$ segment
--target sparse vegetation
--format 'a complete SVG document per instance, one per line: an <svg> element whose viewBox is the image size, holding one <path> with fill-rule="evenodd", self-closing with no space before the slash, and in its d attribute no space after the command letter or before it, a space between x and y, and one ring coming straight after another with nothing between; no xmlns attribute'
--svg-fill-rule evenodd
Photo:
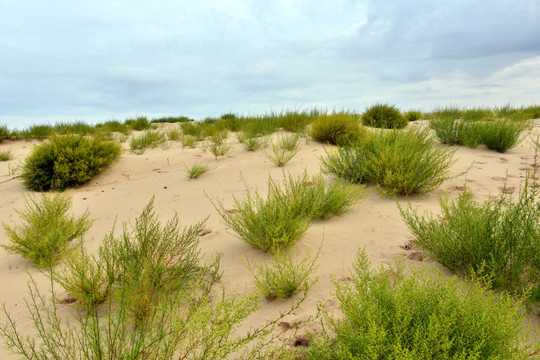
<svg viewBox="0 0 540 360"><path fill-rule="evenodd" d="M388 268L383 267L373 271L364 250L359 252L353 267L351 281L345 283L334 280L343 316L339 319L333 319L328 313L324 314L329 327L306 349L300 358L307 359L476 359L526 360L535 352L534 346L526 345L528 332L522 324L524 313L520 300L485 290L486 279L477 272L471 282L463 284L456 278L446 278L438 270L418 268L405 275L403 262Z"/></svg>
<svg viewBox="0 0 540 360"><path fill-rule="evenodd" d="M150 123L146 117L138 117L134 119L129 119L125 120L124 124L131 128L133 130L137 131L141 131L154 128L153 127L151 123Z"/></svg>
<svg viewBox="0 0 540 360"><path fill-rule="evenodd" d="M240 143L245 150L250 151L255 151L266 144L269 141L266 137L255 135L250 134L243 131L242 132L237 134L237 138L239 143Z"/></svg>
<svg viewBox="0 0 540 360"><path fill-rule="evenodd" d="M419 120L422 118L422 112L418 110L409 110L403 114L403 117L408 121L406 122L411 122Z"/></svg>
<svg viewBox="0 0 540 360"><path fill-rule="evenodd" d="M55 195L44 195L38 198L30 197L26 202L26 207L22 210L15 210L23 222L22 226L14 227L3 224L5 230L11 244L1 246L8 252L20 255L30 260L35 265L39 267L46 267L55 264L72 241L79 239L89 230L91 223L88 219L88 212L79 217L70 216L72 201L70 196L66 194L57 194Z"/></svg>
<svg viewBox="0 0 540 360"><path fill-rule="evenodd" d="M26 187L35 191L63 190L72 187L76 187L88 181L101 172L118 158L121 152L121 147L116 143L74 135L53 136L49 142L43 143L34 147L30 155L26 158L21 176Z"/></svg>
<svg viewBox="0 0 540 360"><path fill-rule="evenodd" d="M166 117L158 118L151 120L150 123L179 123L190 122L194 120L190 118L185 116L169 116L171 117Z"/></svg>
<svg viewBox="0 0 540 360"><path fill-rule="evenodd" d="M200 177L203 174L210 170L210 167L206 164L204 164L197 162L190 167L185 168L187 176L191 179L196 179Z"/></svg>
<svg viewBox="0 0 540 360"><path fill-rule="evenodd" d="M378 103L368 107L362 116L362 124L367 126L386 129L399 129L405 127L408 123L407 119L402 116L398 108L394 105Z"/></svg>
<svg viewBox="0 0 540 360"><path fill-rule="evenodd" d="M528 122L520 121L515 121L504 119L498 119L496 120L487 122L483 122L475 125L475 131L477 132L480 143L484 144L490 149L503 153L519 144L521 133L529 126Z"/></svg>
<svg viewBox="0 0 540 360"><path fill-rule="evenodd" d="M12 150L2 150L4 151L0 151L0 162L9 161L13 159L13 153L10 151Z"/></svg>
<svg viewBox="0 0 540 360"><path fill-rule="evenodd" d="M0 143L1 143L5 140L10 138L11 134L11 133L7 127L6 125L1 125L0 128Z"/></svg>
<svg viewBox="0 0 540 360"><path fill-rule="evenodd" d="M265 155L271 162L280 167L281 167L288 163L298 152L299 148L293 150L289 150L282 148L280 142L279 144L279 140L277 143L272 142L271 147L271 152L266 152Z"/></svg>
<svg viewBox="0 0 540 360"><path fill-rule="evenodd" d="M288 110L278 115L279 122L279 126L285 130L291 132L300 132L308 125L312 122L314 117L313 112L311 113L305 110Z"/></svg>
<svg viewBox="0 0 540 360"><path fill-rule="evenodd" d="M357 118L355 115L343 112L343 113L322 114L312 123L311 127L310 136L316 141L324 143L328 143L338 145L342 145L357 140L361 134Z"/></svg>
<svg viewBox="0 0 540 360"><path fill-rule="evenodd" d="M154 148L161 144L162 144L166 141L166 137L163 133L159 131L150 130L144 132L137 136L132 137L130 141L130 148L132 152L138 155L142 154L149 148Z"/></svg>

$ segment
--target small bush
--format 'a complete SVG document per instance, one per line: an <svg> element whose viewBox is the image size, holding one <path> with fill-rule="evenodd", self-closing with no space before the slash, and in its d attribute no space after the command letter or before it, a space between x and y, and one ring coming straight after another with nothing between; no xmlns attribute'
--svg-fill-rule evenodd
<svg viewBox="0 0 540 360"><path fill-rule="evenodd" d="M197 141L195 137L190 135L181 135L179 139L182 144L183 147L187 147L194 148L196 147L196 141Z"/></svg>
<svg viewBox="0 0 540 360"><path fill-rule="evenodd" d="M132 137L130 141L130 148L133 153L140 155L144 153L146 149L150 148L154 148L161 144L163 144L166 140L165 135L159 131L150 130L143 133L137 136Z"/></svg>
<svg viewBox="0 0 540 360"><path fill-rule="evenodd" d="M175 141L180 141L182 134L180 130L175 128L176 129L168 129L166 133L166 136L168 140Z"/></svg>
<svg viewBox="0 0 540 360"><path fill-rule="evenodd" d="M422 216L409 208L409 211L401 210L402 216L415 237L415 242L431 257L455 272L471 276L483 267L493 276L492 287L519 294L530 286L540 291L540 205L536 199L538 192L537 184L531 189L527 180L521 191L517 202L511 202L509 196L503 192L495 199L479 203L473 200L471 192L467 190L461 193L457 199L451 202L441 199L442 214L435 217L426 215Z"/></svg>
<svg viewBox="0 0 540 360"><path fill-rule="evenodd" d="M92 126L83 122L79 121L80 122L69 123L63 122L55 124L54 129L55 133L61 135L68 135L72 134L83 135L91 134L95 132L95 128Z"/></svg>
<svg viewBox="0 0 540 360"><path fill-rule="evenodd" d="M51 266L57 262L61 254L74 239L81 239L90 227L91 223L88 219L88 212L78 218L68 215L72 204L70 195L58 194L51 196L44 195L40 199L32 198L27 202L24 210L15 210L25 224L19 227L11 227L5 224L3 225L11 244L2 246L7 252L19 254L31 260L33 264L39 267Z"/></svg>
<svg viewBox="0 0 540 360"><path fill-rule="evenodd" d="M287 253L278 252L272 256L271 264L265 263L262 265L256 265L252 268L248 261L247 266L252 275L256 286L266 299L271 300L278 298L283 299L287 298L296 294L302 290L305 292L318 280L312 278L312 274L318 268L315 264L319 254L312 259L309 255L301 259L295 258L292 255Z"/></svg>
<svg viewBox="0 0 540 360"><path fill-rule="evenodd" d="M449 172L452 161L453 152L448 149L434 147L433 141L426 131L409 130L405 131L394 130L387 132L374 133L355 144L338 148L338 153L330 154L322 160L322 168L323 172L357 183L373 182L381 186L384 193L394 195L405 195L430 191L437 187L444 181L449 178Z"/></svg>
<svg viewBox="0 0 540 360"><path fill-rule="evenodd" d="M299 132L312 122L313 119L307 111L288 110L278 115L279 123L280 127L287 131L294 132Z"/></svg>
<svg viewBox="0 0 540 360"><path fill-rule="evenodd" d="M272 115L264 115L266 116L250 117L244 118L241 129L245 134L249 134L249 136L262 136L269 135L277 131L280 126L279 120L276 116Z"/></svg>
<svg viewBox="0 0 540 360"><path fill-rule="evenodd" d="M146 117L138 117L135 119L129 119L125 120L124 124L131 128L133 130L137 131L141 131L153 128L153 126L148 120Z"/></svg>
<svg viewBox="0 0 540 360"><path fill-rule="evenodd" d="M4 151L0 151L0 162L9 161L13 159L13 153L10 151L12 150L6 150Z"/></svg>
<svg viewBox="0 0 540 360"><path fill-rule="evenodd" d="M310 135L315 141L325 143L340 145L357 140L360 135L360 130L358 125L358 121L355 115L344 113L337 113L327 114L325 113L320 115L311 125Z"/></svg>
<svg viewBox="0 0 540 360"><path fill-rule="evenodd" d="M239 131L241 128L242 124L242 120L235 115L236 114L229 113L221 115L220 119L223 124L224 127L230 131L235 132Z"/></svg>
<svg viewBox="0 0 540 360"><path fill-rule="evenodd" d="M208 165L199 163L198 161L190 167L186 167L185 171L190 179L196 179L200 177L203 174L210 170L210 168Z"/></svg>
<svg viewBox="0 0 540 360"><path fill-rule="evenodd" d="M458 119L446 118L435 118L430 121L430 126L435 132L437 138L441 143L451 145L464 145L472 148L476 148L479 145L480 141L476 128L476 124Z"/></svg>
<svg viewBox="0 0 540 360"><path fill-rule="evenodd" d="M456 278L446 278L438 270L417 268L405 276L403 262L388 268L372 269L365 253L360 251L353 266L351 281L346 283L334 281L343 316L339 319L332 319L328 313L324 314L330 327L307 348L300 358L307 359L474 359L524 360L533 355L534 347L526 345L528 332L522 323L525 315L520 301L503 294L492 293L484 289L485 279L476 275L471 283L463 284Z"/></svg>
<svg viewBox="0 0 540 360"><path fill-rule="evenodd" d="M451 105L449 106L441 107L437 107L437 108L433 110L432 114L435 118L448 119L454 120L463 118L463 110L459 107L455 105Z"/></svg>
<svg viewBox="0 0 540 360"><path fill-rule="evenodd" d="M399 129L405 127L408 123L407 119L402 116L398 108L394 105L384 104L378 103L367 108L362 117L362 124L367 126L379 128L390 129Z"/></svg>
<svg viewBox="0 0 540 360"><path fill-rule="evenodd" d="M0 143L1 143L5 140L10 138L11 134L11 133L7 127L6 125L1 125L0 128Z"/></svg>
<svg viewBox="0 0 540 360"><path fill-rule="evenodd" d="M170 116L172 117L164 117L151 120L150 123L181 123L194 121L191 118L183 116L178 116L174 117Z"/></svg>
<svg viewBox="0 0 540 360"><path fill-rule="evenodd" d="M50 125L32 125L27 129L21 132L22 137L26 139L32 139L43 140L50 137L54 135L55 131L53 127Z"/></svg>
<svg viewBox="0 0 540 360"><path fill-rule="evenodd" d="M525 119L531 119L529 120L536 119L540 119L540 106L538 105L532 105L522 109Z"/></svg>
<svg viewBox="0 0 540 360"><path fill-rule="evenodd" d="M215 159L217 160L219 156L224 156L229 153L232 149L232 145L225 142L221 142L211 141L207 148L210 152L210 153L214 155Z"/></svg>
<svg viewBox="0 0 540 360"><path fill-rule="evenodd" d="M476 124L475 131L479 139L480 143L485 144L490 149L503 153L519 144L521 133L528 127L526 122L503 119L497 119L497 120Z"/></svg>
<svg viewBox="0 0 540 360"><path fill-rule="evenodd" d="M268 141L266 137L258 136L249 134L242 131L241 133L237 134L237 137L238 141L246 151L255 151L266 144Z"/></svg>
<svg viewBox="0 0 540 360"><path fill-rule="evenodd" d="M130 128L125 124L119 122L119 121L115 120L111 120L103 123L98 124L95 126L97 130L100 130L106 133L118 132L119 133L126 135L129 133Z"/></svg>
<svg viewBox="0 0 540 360"><path fill-rule="evenodd" d="M404 113L403 117L408 121L406 122L411 122L419 120L422 118L422 112L418 110L411 110Z"/></svg>
<svg viewBox="0 0 540 360"><path fill-rule="evenodd" d="M272 148L271 152L266 152L265 155L271 162L280 167L284 166L287 163L299 152L299 147L294 150L288 150L281 147L279 143L272 143L271 149Z"/></svg>
<svg viewBox="0 0 540 360"><path fill-rule="evenodd" d="M468 121L485 121L493 119L494 115L492 110L487 108L484 108L479 107L475 108L465 109L462 113L463 120Z"/></svg>
<svg viewBox="0 0 540 360"><path fill-rule="evenodd" d="M35 147L25 161L21 176L26 187L35 191L63 190L67 188L76 187L88 181L101 172L118 158L121 152L121 148L119 144L96 139L91 139L76 135L68 135L66 136L55 136L47 143L43 143Z"/></svg>
<svg viewBox="0 0 540 360"><path fill-rule="evenodd" d="M278 139L277 145L282 149L289 151L294 151L298 150L299 146L298 142L300 137L300 135L296 133L295 134L291 134L281 135Z"/></svg>
<svg viewBox="0 0 540 360"><path fill-rule="evenodd" d="M189 122L190 123L182 123L181 126L184 135L187 135L195 137L197 141L201 139L202 139L201 132L202 134L202 128L197 124Z"/></svg>

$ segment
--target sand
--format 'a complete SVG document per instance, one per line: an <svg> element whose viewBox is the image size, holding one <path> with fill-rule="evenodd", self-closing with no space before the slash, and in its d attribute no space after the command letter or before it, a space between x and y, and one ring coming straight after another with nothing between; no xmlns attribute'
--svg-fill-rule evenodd
<svg viewBox="0 0 540 360"><path fill-rule="evenodd" d="M328 151L334 151L334 147L302 140L299 153L283 168L279 168L266 158L263 150L248 152L235 143L231 153L218 160L211 154L200 149L182 148L178 142L170 142L166 146L148 150L142 155L131 154L125 142L126 150L119 159L103 173L79 188L69 191L73 198L73 212L80 215L87 209L94 224L83 241L90 253L96 252L105 234L111 231L115 223L117 233L123 222L134 220L154 195L155 208L161 219L166 220L178 213L181 223L187 225L209 218L205 227L212 232L200 238L200 248L207 257L221 252L222 284L229 289L251 290L255 287L243 262L247 256L252 264L261 263L268 256L238 239L224 224L210 199L221 199L226 207L231 207L233 195L241 197L245 194L245 186L257 187L264 193L269 175L276 180L283 179L283 172L295 174L306 171L310 174L320 173L320 159ZM393 263L399 257L405 257L407 266L435 266L450 274L447 270L413 250L403 248L414 238L402 220L394 198L380 194L373 186L368 196L345 214L323 221L315 221L292 250L300 255L313 254L321 247L316 274L320 279L310 290L304 303L286 320L290 322L304 320L317 313L317 303L325 304L331 312L338 313L339 304L333 295L336 290L331 280L346 278L359 247L365 249L374 266ZM451 171L456 177L443 183L438 189L426 194L400 198L396 201L406 207L408 201L413 206L431 212L439 212L438 198L442 194L453 198L465 185L473 191L475 200L485 200L492 194L499 194L506 180L508 189L517 191L526 171L533 163L534 151L530 140L540 134L540 119L520 144L503 155L481 146L476 149L455 146L454 164ZM0 248L0 303L4 303L23 333L33 333L32 324L24 304L29 274L34 277L40 289L47 291L48 279L28 261L18 255L10 255ZM16 159L0 163L0 221L11 226L21 224L15 210L24 208L25 199L30 193L24 187L15 170L37 142L5 142L0 145L0 151L11 149ZM242 328L249 329L287 309L293 300L277 300L269 302L261 298L263 307L245 321ZM208 163L212 169L198 179L192 180L186 176L185 167L198 161ZM2 344L0 348L0 359L15 359ZM0 230L0 245L9 243L5 232ZM537 325L540 321L538 315L530 315L528 319ZM316 330L317 324L307 323L305 329ZM61 305L61 311L67 314L70 310L69 305ZM422 121L409 126L426 126ZM235 136L230 136L228 141L235 142Z"/></svg>

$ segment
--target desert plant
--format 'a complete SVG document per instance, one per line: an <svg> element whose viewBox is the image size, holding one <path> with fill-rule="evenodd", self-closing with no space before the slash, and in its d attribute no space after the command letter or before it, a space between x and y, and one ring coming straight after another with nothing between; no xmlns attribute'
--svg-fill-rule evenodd
<svg viewBox="0 0 540 360"><path fill-rule="evenodd" d="M422 112L418 110L409 110L403 114L403 117L408 121L406 122L411 122L419 120L422 118Z"/></svg>
<svg viewBox="0 0 540 360"><path fill-rule="evenodd" d="M12 150L2 150L4 151L0 151L0 162L9 161L13 159L13 153L10 151Z"/></svg>
<svg viewBox="0 0 540 360"><path fill-rule="evenodd" d="M189 122L187 123L182 123L181 126L183 134L195 137L197 141L201 140L202 138L202 127L197 124L198 123Z"/></svg>
<svg viewBox="0 0 540 360"><path fill-rule="evenodd" d="M149 122L152 123L179 123L190 122L194 120L190 118L185 116L168 116L170 117L165 117L153 119Z"/></svg>
<svg viewBox="0 0 540 360"><path fill-rule="evenodd" d="M481 143L485 145L490 149L503 153L519 144L521 133L527 128L528 123L524 121L514 121L506 119L498 119L496 120L479 123L475 125L475 131Z"/></svg>
<svg viewBox="0 0 540 360"><path fill-rule="evenodd" d="M301 134L295 133L292 134L288 134L280 135L278 139L277 140L277 145L282 149L289 151L297 151L299 147L299 143L298 142Z"/></svg>
<svg viewBox="0 0 540 360"><path fill-rule="evenodd" d="M302 110L287 110L277 116L278 117L279 125L282 128L287 131L294 132L299 132L312 122L313 118L308 111Z"/></svg>
<svg viewBox="0 0 540 360"><path fill-rule="evenodd" d="M243 131L237 134L237 139L244 149L248 151L255 151L266 144L268 140L266 137L255 135L250 134Z"/></svg>
<svg viewBox="0 0 540 360"><path fill-rule="evenodd" d="M137 131L141 131L154 128L153 127L153 126L148 120L146 117L138 117L134 119L129 119L125 120L124 124L131 128L133 130Z"/></svg>
<svg viewBox="0 0 540 360"><path fill-rule="evenodd" d="M282 148L279 142L277 143L271 143L271 152L265 152L265 155L271 162L280 167L284 166L287 163L299 152L299 147L292 151Z"/></svg>
<svg viewBox="0 0 540 360"><path fill-rule="evenodd" d="M491 285L495 288L507 290L516 294L532 286L540 295L540 204L537 200L538 184L529 184L528 178L520 192L517 202L512 202L504 190L497 198L479 203L472 199L472 193L468 190L461 192L457 199L451 202L446 199L440 201L442 214L437 216L419 215L417 211L400 209L402 216L415 237L415 243L431 257L455 272L471 276L482 267L486 268L487 272L493 276Z"/></svg>
<svg viewBox="0 0 540 360"><path fill-rule="evenodd" d="M407 119L402 116L398 108L394 105L378 103L367 107L362 117L362 124L367 126L379 128L390 129L399 129L405 127L408 123Z"/></svg>
<svg viewBox="0 0 540 360"><path fill-rule="evenodd" d="M183 147L186 147L195 148L196 146L197 139L193 136L189 135L183 135L185 134L181 135L179 139L182 144Z"/></svg>
<svg viewBox="0 0 540 360"><path fill-rule="evenodd" d="M311 125L310 135L314 140L318 142L342 145L358 139L360 135L360 129L358 125L358 121L355 115L342 112L344 113L334 113L330 114L324 113L320 115Z"/></svg>
<svg viewBox="0 0 540 360"><path fill-rule="evenodd" d="M7 127L6 125L1 125L0 128L0 143L1 143L5 140L10 138L11 134L11 133Z"/></svg>
<svg viewBox="0 0 540 360"><path fill-rule="evenodd" d="M437 138L442 144L457 145L464 145L472 148L476 148L479 145L480 141L477 130L477 124L461 120L462 119L455 119L447 117L443 117L441 118L435 118L430 121L430 126L435 132Z"/></svg>
<svg viewBox="0 0 540 360"><path fill-rule="evenodd" d="M353 145L338 148L338 153L328 154L322 161L322 171L355 183L372 182L382 187L383 193L394 195L405 195L430 191L437 187L448 178L454 150L434 147L434 143L427 131L413 130L403 131L393 130L388 132L374 133Z"/></svg>
<svg viewBox="0 0 540 360"><path fill-rule="evenodd" d="M53 127L50 125L32 125L27 129L21 132L21 136L26 139L32 139L43 140L50 137L54 135L55 131Z"/></svg>
<svg viewBox="0 0 540 360"><path fill-rule="evenodd" d="M377 270L372 270L365 251L359 251L353 269L350 282L334 281L343 316L339 319L332 318L326 310L325 315L329 328L324 330L322 335L315 339L300 358L307 359L492 359L526 360L539 351L527 343L529 332L523 324L525 313L521 304L523 300L517 300L506 295L486 291L484 287L487 280L477 273L470 283L462 283L456 278L445 278L439 270L417 268L405 275L403 262L399 262L389 268L382 267Z"/></svg>
<svg viewBox="0 0 540 360"><path fill-rule="evenodd" d="M61 254L74 240L79 239L89 230L91 223L88 219L88 213L84 213L81 217L70 216L72 201L70 196L66 194L58 194L54 195L44 195L39 198L30 197L27 201L24 210L15 210L25 224L18 227L13 227L3 224L5 230L11 244L1 246L8 252L18 254L32 261L34 265L41 267L50 266L57 262Z"/></svg>
<svg viewBox="0 0 540 360"><path fill-rule="evenodd" d="M208 144L206 148L210 151L210 153L214 155L215 159L217 160L219 156L223 156L229 153L232 149L232 145L225 142L216 142L212 141Z"/></svg>
<svg viewBox="0 0 540 360"><path fill-rule="evenodd" d="M81 121L71 123L67 122L59 122L54 125L54 130L56 134L63 135L68 135L72 134L83 135L91 134L95 132L95 127Z"/></svg>
<svg viewBox="0 0 540 360"><path fill-rule="evenodd" d="M267 115L252 117L247 117L243 119L241 130L245 133L251 136L262 136L269 135L277 131L280 126L279 123L279 119L275 115L269 114L271 115Z"/></svg>
<svg viewBox="0 0 540 360"><path fill-rule="evenodd" d="M320 253L320 248L314 259L309 255L301 259L286 252L278 252L272 256L270 263L265 262L265 264L252 266L247 259L247 267L253 278L256 286L266 299L271 300L278 298L283 299L287 298L296 294L302 290L305 292L319 279L311 277L318 267L315 263Z"/></svg>
<svg viewBox="0 0 540 360"><path fill-rule="evenodd" d="M175 129L168 129L166 133L167 139L173 141L180 141L182 136L182 135L181 131L177 128L173 128Z"/></svg>
<svg viewBox="0 0 540 360"><path fill-rule="evenodd" d="M206 164L204 164L197 162L190 167L187 167L187 165L185 169L186 173L190 179L196 179L200 177L203 174L210 170L210 167Z"/></svg>
<svg viewBox="0 0 540 360"><path fill-rule="evenodd" d="M76 135L54 136L49 142L35 146L30 155L26 158L21 176L26 187L32 190L38 191L61 190L71 187L75 187L88 181L101 172L118 158L121 152L121 148L119 144L98 139L91 139Z"/></svg>
<svg viewBox="0 0 540 360"><path fill-rule="evenodd" d="M242 125L242 120L232 113L227 113L220 116L220 122L223 124L224 128L228 129L229 131L236 132L240 130Z"/></svg>
<svg viewBox="0 0 540 360"><path fill-rule="evenodd" d="M462 116L463 120L468 121L482 121L491 120L494 116L494 114L492 110L488 108L477 107L475 108L470 108L462 111Z"/></svg>
<svg viewBox="0 0 540 360"><path fill-rule="evenodd" d="M137 136L132 137L130 141L130 148L133 153L140 155L144 153L146 149L150 148L154 148L163 143L167 140L165 136L162 132L158 131L148 130Z"/></svg>
<svg viewBox="0 0 540 360"><path fill-rule="evenodd" d="M433 118L450 119L452 120L461 119L463 115L463 111L459 106L453 105L448 105L450 106L439 107L435 108L431 114L435 117Z"/></svg>

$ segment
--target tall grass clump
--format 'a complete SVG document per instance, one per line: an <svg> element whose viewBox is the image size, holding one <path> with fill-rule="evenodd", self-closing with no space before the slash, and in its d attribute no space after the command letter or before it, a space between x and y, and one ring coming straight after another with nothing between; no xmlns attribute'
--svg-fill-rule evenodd
<svg viewBox="0 0 540 360"><path fill-rule="evenodd" d="M292 296L302 291L307 292L312 285L318 280L312 277L313 273L318 267L316 263L319 253L313 258L308 255L300 259L287 252L278 252L272 256L271 262L252 266L248 261L247 266L254 280L256 286L261 292L267 300L280 299L284 299Z"/></svg>
<svg viewBox="0 0 540 360"><path fill-rule="evenodd" d="M255 116L250 116L243 118L241 129L244 133L248 134L251 136L262 136L269 135L277 131L280 126L278 117L274 115L270 114L271 115Z"/></svg>
<svg viewBox="0 0 540 360"><path fill-rule="evenodd" d="M265 153L265 155L271 162L280 167L284 166L286 164L299 152L299 148L297 144L290 150L283 146L283 138L271 144L271 151Z"/></svg>
<svg viewBox="0 0 540 360"><path fill-rule="evenodd" d="M82 135L93 134L95 131L95 127L81 121L71 123L67 122L59 122L54 125L54 130L56 134L63 135L68 135L73 134Z"/></svg>
<svg viewBox="0 0 540 360"><path fill-rule="evenodd" d="M267 137L263 136L255 135L242 131L237 134L237 139L244 149L248 151L255 151L266 144L268 141Z"/></svg>
<svg viewBox="0 0 540 360"><path fill-rule="evenodd" d="M323 143L328 143L337 145L341 145L358 139L360 135L360 130L356 115L343 112L344 113L330 113L332 114L323 113L311 124L310 135L315 141Z"/></svg>
<svg viewBox="0 0 540 360"><path fill-rule="evenodd" d="M437 138L441 143L451 145L464 145L475 149L479 145L480 140L476 124L459 119L447 118L449 117L444 118L435 118L430 121L430 126L434 131Z"/></svg>
<svg viewBox="0 0 540 360"><path fill-rule="evenodd" d="M130 129L127 125L116 120L111 120L103 123L96 124L95 126L96 130L105 132L106 133L110 133L117 132L126 135L129 133Z"/></svg>
<svg viewBox="0 0 540 360"><path fill-rule="evenodd" d="M350 282L334 281L343 316L338 320L324 312L329 327L307 347L301 358L306 359L475 359L522 360L530 358L537 350L531 345L527 345L529 332L523 324L525 313L520 300L485 290L486 279L477 273L470 282L464 283L455 278L445 278L439 270L417 268L405 275L404 263L399 262L389 268L372 269L365 251L360 251L355 260Z"/></svg>
<svg viewBox="0 0 540 360"><path fill-rule="evenodd" d="M6 125L1 125L0 128L0 143L1 143L5 140L10 138L11 133L7 127Z"/></svg>
<svg viewBox="0 0 540 360"><path fill-rule="evenodd" d="M419 120L422 118L422 112L418 110L409 110L403 114L403 117L408 121L406 122L411 122Z"/></svg>
<svg viewBox="0 0 540 360"><path fill-rule="evenodd" d="M367 126L379 128L390 129L397 129L404 128L408 123L407 119L402 116L398 108L394 105L378 103L368 107L365 111L362 116L362 124Z"/></svg>
<svg viewBox="0 0 540 360"><path fill-rule="evenodd" d="M143 154L148 148L154 148L161 144L162 144L166 141L166 137L162 132L158 131L149 130L144 132L139 135L132 137L129 144L132 152L139 155Z"/></svg>
<svg viewBox="0 0 540 360"><path fill-rule="evenodd" d="M529 123L525 121L514 121L506 119L498 119L493 121L483 122L475 125L475 131L477 134L480 142L490 149L503 153L519 144L521 133L528 127Z"/></svg>
<svg viewBox="0 0 540 360"><path fill-rule="evenodd" d="M30 294L26 304L36 330L29 337L18 326L4 304L3 310L7 320L0 325L0 332L10 350L23 358L36 360L65 359L83 360L92 359L226 359L282 358L284 350L270 345L275 336L269 335L282 316L243 335L237 335L240 322L260 307L258 292L232 296L215 288L220 275L218 258L203 261L198 249L198 232L204 222L184 228L179 227L176 217L164 224L159 221L151 201L137 219L134 226L125 226L121 237L107 236L96 261L104 267L107 278L105 288L105 301L100 305L101 298L88 298L87 309L74 308L70 317L60 315L54 283L51 283L51 300L37 289L36 283L32 278L29 286ZM89 281L93 266L77 265L84 274L84 278L75 276L67 278L78 286ZM294 305L285 315L289 314L299 305ZM90 292L98 289L90 285Z"/></svg>
<svg viewBox="0 0 540 360"><path fill-rule="evenodd" d="M3 224L5 230L10 242L10 245L1 245L4 249L10 253L18 254L30 260L35 266L44 267L54 265L71 242L82 237L90 228L91 222L88 218L88 212L79 217L71 216L70 214L72 203L71 197L66 194L57 194L55 195L44 195L39 198L29 197L23 210L15 210L23 222L21 226L13 227Z"/></svg>
<svg viewBox="0 0 540 360"><path fill-rule="evenodd" d="M4 151L0 151L0 162L9 161L13 159L13 153L10 151L12 150L2 150Z"/></svg>
<svg viewBox="0 0 540 360"><path fill-rule="evenodd" d="M427 131L411 130L406 131L392 130L393 131L373 133L354 144L338 148L336 153L328 154L326 158L322 159L322 172L356 183L375 183L382 188L383 193L394 195L404 195L427 192L437 187L444 181L449 178L449 172L452 161L453 151L445 148L437 147Z"/></svg>
<svg viewBox="0 0 540 360"><path fill-rule="evenodd" d="M31 139L43 140L52 136L55 134L55 129L50 125L33 125L26 129L20 132L21 137L28 140Z"/></svg>
<svg viewBox="0 0 540 360"><path fill-rule="evenodd" d="M540 204L537 199L538 193L538 184L529 184L527 179L516 202L512 202L508 195L503 192L495 198L484 202L473 201L471 190L465 190L452 202L442 198L440 202L442 215L435 216L426 214L420 215L417 211L400 209L402 216L415 237L415 243L432 258L457 273L473 277L475 272L482 268L492 275L492 287L518 294L531 287L540 301Z"/></svg>
<svg viewBox="0 0 540 360"><path fill-rule="evenodd" d="M305 110L287 110L278 115L277 115L279 122L279 126L285 130L291 132L300 132L308 125L313 121L313 118L309 112Z"/></svg>
<svg viewBox="0 0 540 360"><path fill-rule="evenodd" d="M522 109L525 119L529 119L531 120L536 119L540 119L540 105L530 105L532 106L525 107Z"/></svg>
<svg viewBox="0 0 540 360"><path fill-rule="evenodd" d="M485 121L492 120L494 116L494 114L492 110L488 108L476 107L475 108L471 108L463 110L462 112L462 116L463 120L468 121Z"/></svg>
<svg viewBox="0 0 540 360"><path fill-rule="evenodd" d="M188 117L184 116L167 116L169 117L164 117L153 119L149 122L153 124L156 123L181 123L194 121L194 120Z"/></svg>
<svg viewBox="0 0 540 360"><path fill-rule="evenodd" d="M77 135L53 136L49 142L40 144L34 147L31 153L25 160L21 176L26 187L35 191L63 190L72 187L76 187L88 181L101 172L120 156L121 148L119 144L98 139L91 139Z"/></svg>
<svg viewBox="0 0 540 360"><path fill-rule="evenodd" d="M204 164L197 162L192 165L193 166L187 167L187 165L185 169L187 176L191 179L196 179L200 177L202 175L210 170L210 167L206 164Z"/></svg>
<svg viewBox="0 0 540 360"><path fill-rule="evenodd" d="M148 120L146 117L138 117L134 119L128 119L124 121L124 124L131 128L133 130L137 131L141 131L154 128L153 127L153 126Z"/></svg>
<svg viewBox="0 0 540 360"><path fill-rule="evenodd" d="M432 113L432 114L434 118L449 119L455 120L456 119L461 119L463 116L463 110L459 106L453 105L448 105L450 106L439 107L435 108Z"/></svg>
<svg viewBox="0 0 540 360"><path fill-rule="evenodd" d="M235 114L231 113L227 113L222 115L221 114L220 121L226 129L233 132L237 132L241 130L242 124L242 119L238 118Z"/></svg>

